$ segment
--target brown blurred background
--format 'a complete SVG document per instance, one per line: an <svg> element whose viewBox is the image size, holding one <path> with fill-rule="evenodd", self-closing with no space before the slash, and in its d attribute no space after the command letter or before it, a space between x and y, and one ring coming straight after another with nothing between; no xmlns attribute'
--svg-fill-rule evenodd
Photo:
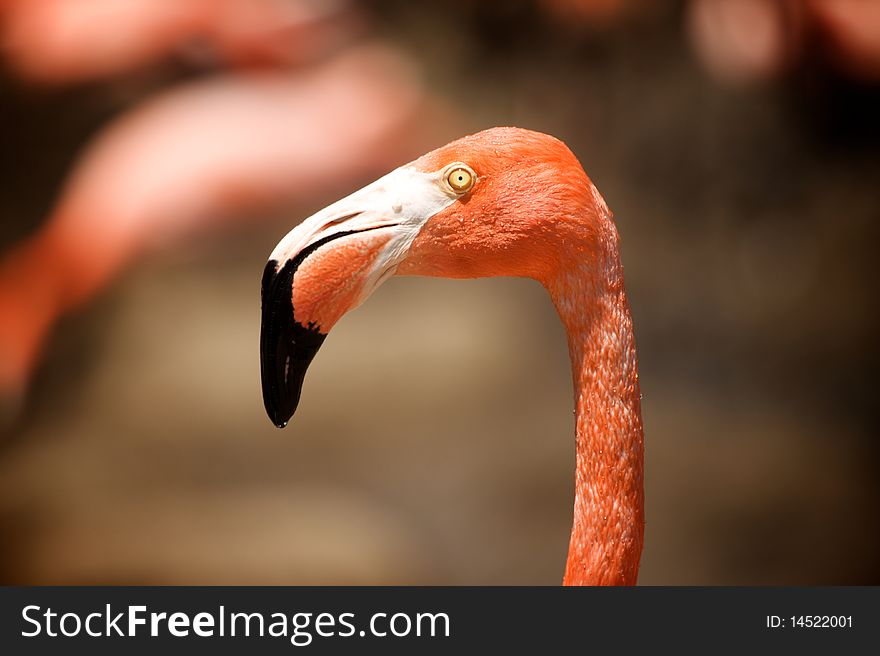
<svg viewBox="0 0 880 656"><path fill-rule="evenodd" d="M7 584L148 583L556 584L561 580L571 521L574 459L571 381L563 330L544 291L533 281L396 278L336 327L308 373L299 412L286 431L275 430L262 412L258 354L260 276L268 252L297 221L384 171L454 137L495 125L516 125L555 134L572 147L616 215L639 349L646 439L646 540L640 584L880 584L880 488L875 395L878 360L875 251L880 237L880 85L837 65L814 41L766 75L726 76L702 57L685 2L654 3L580 17L530 2L416 3L389 0L362 6L367 34L393 44L409 59L434 103L396 159L302 191L279 208L193 235L140 258L102 294L60 320L24 390L10 391L0 439L0 581ZM10 249L46 221L85 145L110 121L169 85L215 74L224 67L180 58L106 80L59 86L33 83L10 67L1 79L0 248Z"/></svg>

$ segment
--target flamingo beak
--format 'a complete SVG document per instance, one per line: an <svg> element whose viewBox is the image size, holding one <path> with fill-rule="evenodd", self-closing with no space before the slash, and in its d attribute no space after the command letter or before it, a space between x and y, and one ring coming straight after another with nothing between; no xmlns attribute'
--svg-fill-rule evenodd
<svg viewBox="0 0 880 656"><path fill-rule="evenodd" d="M442 186L440 172L426 173L407 166L399 168L364 188L316 213L297 226L276 246L267 263L262 279L261 373L264 404L271 421L279 428L285 427L297 408L306 371L333 325L348 311L356 307L394 273L424 223L432 216L454 202L455 196Z"/></svg>

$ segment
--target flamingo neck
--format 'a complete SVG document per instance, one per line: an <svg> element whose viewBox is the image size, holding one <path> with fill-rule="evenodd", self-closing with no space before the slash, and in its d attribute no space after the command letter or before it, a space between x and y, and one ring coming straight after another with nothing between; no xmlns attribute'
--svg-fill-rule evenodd
<svg viewBox="0 0 880 656"><path fill-rule="evenodd" d="M579 264L566 267L545 283L567 331L573 375L576 421L576 469L573 525L564 580L564 585L632 585L636 582L643 541L644 516L643 503L643 437L637 364L631 316L623 284L622 268L619 260L616 231L612 226L608 238L600 240L600 255L585 264L583 256L569 260Z"/></svg>

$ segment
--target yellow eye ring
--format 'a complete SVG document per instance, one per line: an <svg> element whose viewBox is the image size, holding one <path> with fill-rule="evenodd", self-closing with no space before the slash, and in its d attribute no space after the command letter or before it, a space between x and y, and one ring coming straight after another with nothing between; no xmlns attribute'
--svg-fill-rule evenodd
<svg viewBox="0 0 880 656"><path fill-rule="evenodd" d="M476 175L470 168L460 164L456 164L451 167L446 175L446 182L453 191L458 194L463 194L469 191L473 186L476 179Z"/></svg>

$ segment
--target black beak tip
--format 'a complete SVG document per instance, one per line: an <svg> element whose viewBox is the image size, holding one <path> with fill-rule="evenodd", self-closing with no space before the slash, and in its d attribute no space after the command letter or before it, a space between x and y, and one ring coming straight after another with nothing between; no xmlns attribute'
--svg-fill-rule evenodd
<svg viewBox="0 0 880 656"><path fill-rule="evenodd" d="M295 320L292 299L294 273L301 260L296 257L279 268L276 260L270 260L265 268L262 284L262 317L260 350L262 386L264 405L270 419L277 428L286 428L299 403L303 381L308 367L326 337L316 327L304 326Z"/></svg>
<svg viewBox="0 0 880 656"><path fill-rule="evenodd" d="M264 389L264 406L267 414L271 422L276 428L281 429L286 427L295 411L295 407L291 408L289 404L289 399L285 398L271 398L266 394Z"/></svg>
<svg viewBox="0 0 880 656"><path fill-rule="evenodd" d="M291 419L293 413L289 409L281 407L265 398L264 394L264 405L266 413L273 426L279 429L282 429L286 427Z"/></svg>

